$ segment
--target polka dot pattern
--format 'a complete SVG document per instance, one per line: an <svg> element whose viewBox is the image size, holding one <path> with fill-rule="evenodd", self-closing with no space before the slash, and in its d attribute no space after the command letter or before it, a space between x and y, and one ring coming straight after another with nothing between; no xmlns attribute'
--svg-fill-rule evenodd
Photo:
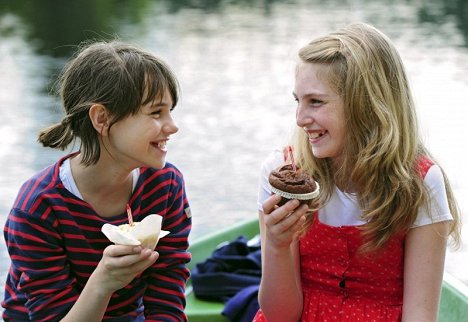
<svg viewBox="0 0 468 322"><path fill-rule="evenodd" d="M404 234L393 236L385 248L378 253L364 254L357 251L363 242L360 226L346 226L338 227L322 224L315 213L315 221L306 235L300 241L301 267L301 275L304 300L304 306L301 321L306 322L328 322L336 321L345 322L400 321L401 317L403 294L403 268ZM260 310L252 321L257 322L267 321Z"/></svg>

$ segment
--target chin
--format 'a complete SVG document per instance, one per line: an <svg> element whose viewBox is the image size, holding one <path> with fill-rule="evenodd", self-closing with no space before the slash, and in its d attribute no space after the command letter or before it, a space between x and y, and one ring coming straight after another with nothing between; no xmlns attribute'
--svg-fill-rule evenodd
<svg viewBox="0 0 468 322"><path fill-rule="evenodd" d="M144 162L144 165L147 167L151 168L160 169L164 168L166 164L166 160L151 160L153 161Z"/></svg>
<svg viewBox="0 0 468 322"><path fill-rule="evenodd" d="M334 158L338 156L339 154L333 149L329 149L317 148L311 147L311 151L315 158L321 159L326 158Z"/></svg>
<svg viewBox="0 0 468 322"><path fill-rule="evenodd" d="M317 151L313 149L312 148L312 153L314 157L318 159L325 158L329 156L321 151Z"/></svg>
<svg viewBox="0 0 468 322"><path fill-rule="evenodd" d="M152 167L157 169L161 169L165 167L166 163L165 159L164 161L160 162L155 162Z"/></svg>

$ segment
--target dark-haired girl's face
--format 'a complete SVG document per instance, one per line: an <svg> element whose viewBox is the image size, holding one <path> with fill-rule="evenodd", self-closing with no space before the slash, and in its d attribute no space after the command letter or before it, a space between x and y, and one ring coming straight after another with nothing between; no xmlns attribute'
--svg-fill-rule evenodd
<svg viewBox="0 0 468 322"><path fill-rule="evenodd" d="M331 158L338 162L342 154L345 135L344 112L344 104L342 99L332 88L327 80L327 75L330 71L328 65L309 63L300 63L297 68L296 75L295 86L293 95L298 103L296 113L296 123L307 133L311 150L314 156L318 158Z"/></svg>
<svg viewBox="0 0 468 322"><path fill-rule="evenodd" d="M178 129L171 115L173 102L168 91L160 100L156 100L142 106L137 114L127 117L117 122L111 127L109 136L110 150L114 159L127 163L132 168L143 166L158 168L164 167L166 160L166 156L168 149L168 143L170 136L176 133Z"/></svg>

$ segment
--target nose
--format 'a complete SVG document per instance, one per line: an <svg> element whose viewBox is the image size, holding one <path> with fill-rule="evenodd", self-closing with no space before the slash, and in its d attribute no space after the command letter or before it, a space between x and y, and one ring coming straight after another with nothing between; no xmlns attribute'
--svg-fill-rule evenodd
<svg viewBox="0 0 468 322"><path fill-rule="evenodd" d="M304 106L299 101L296 111L296 124L300 127L304 127L313 123L313 118Z"/></svg>
<svg viewBox="0 0 468 322"><path fill-rule="evenodd" d="M177 133L179 129L171 115L169 115L168 118L167 123L166 121L163 127L163 130L166 134L171 135Z"/></svg>

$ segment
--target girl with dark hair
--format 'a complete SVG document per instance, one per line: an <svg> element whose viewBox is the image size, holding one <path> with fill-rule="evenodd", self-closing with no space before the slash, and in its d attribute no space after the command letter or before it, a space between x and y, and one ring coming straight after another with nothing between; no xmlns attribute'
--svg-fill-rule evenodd
<svg viewBox="0 0 468 322"><path fill-rule="evenodd" d="M187 250L191 218L182 175L172 164L165 162L168 139L179 130L170 113L177 104L179 91L177 79L169 67L162 60L150 53L133 46L114 41L93 43L83 47L67 65L60 79L60 94L66 115L61 122L41 131L39 141L46 147L64 149L77 139L80 147L78 151L63 157L56 163L38 173L23 184L7 219L4 230L6 243L11 260L11 267L6 281L3 318L7 321L166 321L185 321L185 284L189 274L186 264L191 258ZM127 204L137 222L151 214L160 214L163 218L162 229L171 233L159 241L155 251L137 246L114 245L101 233L101 228L106 222L116 226L127 223Z"/></svg>

